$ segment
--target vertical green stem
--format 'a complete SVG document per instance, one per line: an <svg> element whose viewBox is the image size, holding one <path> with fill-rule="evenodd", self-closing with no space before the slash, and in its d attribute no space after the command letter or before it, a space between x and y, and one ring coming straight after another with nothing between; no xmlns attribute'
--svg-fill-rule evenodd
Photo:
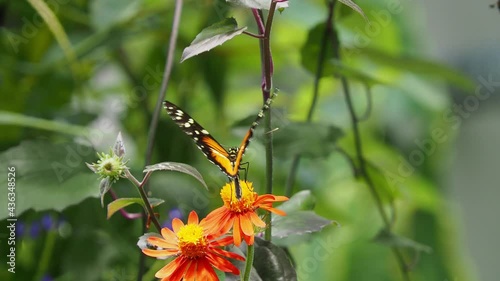
<svg viewBox="0 0 500 281"><path fill-rule="evenodd" d="M254 258L254 245L248 245L247 248L247 254L246 261L245 270L243 278L243 281L248 281L250 277L252 267Z"/></svg>
<svg viewBox="0 0 500 281"><path fill-rule="evenodd" d="M263 69L264 77L263 94L264 102L269 98L272 87L272 74L273 70L272 61L272 57L270 45L271 29L275 11L277 3L272 0L265 26L264 39L263 37L261 45L263 49L261 53L263 57ZM272 142L273 138L272 133L266 133L265 136L266 164L266 193L271 194L273 193L273 187L272 183L273 177L273 149ZM268 227L266 228L264 238L269 241L271 240L272 229L271 226L271 215L269 212L266 220L266 224ZM271 132L271 115L270 113L266 115L265 122L265 132Z"/></svg>
<svg viewBox="0 0 500 281"><path fill-rule="evenodd" d="M57 231L53 230L49 230L47 233L44 243L43 251L39 260L38 267L35 276L36 277L32 280L36 281L41 280L43 276L47 271L55 244L57 236Z"/></svg>

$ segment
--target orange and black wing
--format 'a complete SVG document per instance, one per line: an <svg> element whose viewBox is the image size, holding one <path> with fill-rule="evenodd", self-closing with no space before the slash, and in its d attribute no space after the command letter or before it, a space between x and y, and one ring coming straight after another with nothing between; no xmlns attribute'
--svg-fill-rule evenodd
<svg viewBox="0 0 500 281"><path fill-rule="evenodd" d="M233 164L229 158L229 154L226 149L219 144L205 129L190 116L177 106L167 101L164 102L164 107L171 118L187 135L191 137L198 147L204 154L208 160L216 165L227 175L231 177L237 176L238 166L233 165Z"/></svg>
<svg viewBox="0 0 500 281"><path fill-rule="evenodd" d="M274 93L266 100L262 108L257 115L256 119L254 121L244 137L238 149L238 152L236 158L234 162L234 167L237 167L236 171L238 171L240 165L245 151L248 146L253 135L253 133L255 129L258 125L260 121L265 115L266 113L269 109L274 97L278 94Z"/></svg>

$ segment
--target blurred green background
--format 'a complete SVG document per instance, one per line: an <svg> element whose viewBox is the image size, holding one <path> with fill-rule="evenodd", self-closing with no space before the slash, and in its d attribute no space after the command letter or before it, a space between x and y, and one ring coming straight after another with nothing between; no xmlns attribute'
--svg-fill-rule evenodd
<svg viewBox="0 0 500 281"><path fill-rule="evenodd" d="M143 232L140 220L126 220L118 214L106 220L106 209L100 207L98 179L84 164L97 161L95 151L108 151L120 130L123 134L133 174L140 179L144 163L149 126L160 87L173 12L173 1L142 0L46 0L60 23L59 40L27 1L0 1L0 144L1 182L0 280L136 280L139 252L135 242ZM488 8L492 1L373 1L356 1L371 21L371 25L349 8L338 3L334 19L341 40L343 63L352 70L348 75L357 113L362 114L367 106L366 83L370 86L373 103L370 117L360 125L365 155L388 210L392 204L396 210L394 232L432 248L430 254L405 247L405 258L412 263L411 280L459 281L472 280L498 280L499 214L500 102L499 10ZM319 124L334 126L342 131L342 138L313 144L326 147L326 154L302 158L293 191L311 190L317 199L315 212L339 223L340 227L332 225L290 248L300 280L403 280L390 248L373 240L383 225L365 183L355 179L349 162L335 147L354 155L354 141L345 100L338 80L330 73L337 65L329 58L313 120ZM222 0L185 1L173 71L166 98L182 107L225 146L238 145L246 130L241 121L256 114L262 104L259 42L244 34L210 51L179 64L181 53L202 29L230 15L254 33L258 32L249 9L227 6ZM272 37L275 87L281 89L273 105L273 127L285 128L291 123L304 121L312 99L314 73L309 71L318 49L317 26L326 20L327 7L324 1L290 1L290 7L275 16ZM204 215L220 205L218 191L226 179L162 111L155 141L153 162L174 161L188 163L199 169L209 187L208 191L191 177L173 172L155 173L150 182L151 195L166 201L159 209L161 222L194 209ZM7 272L7 167L16 166L16 209L18 221L15 275ZM265 185L263 131L259 129L244 158L252 163L248 177L262 194ZM293 156L275 144L275 194L283 194ZM137 196L131 184L122 180L112 187L120 197ZM148 271L144 280L153 280L154 269ZM282 145L288 138L275 132ZM140 207L130 206L127 211L140 212ZM154 260L147 258L148 268Z"/></svg>

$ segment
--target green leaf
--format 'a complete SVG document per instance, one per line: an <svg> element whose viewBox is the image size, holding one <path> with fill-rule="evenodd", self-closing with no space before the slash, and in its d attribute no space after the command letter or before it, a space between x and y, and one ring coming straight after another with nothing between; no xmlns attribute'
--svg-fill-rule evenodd
<svg viewBox="0 0 500 281"><path fill-rule="evenodd" d="M396 56L377 50L370 48L363 48L362 52L358 53L361 55L380 65L384 65L404 71L412 72L418 74L433 76L444 79L453 84L467 91L473 92L475 88L475 83L468 77L464 74L443 64L412 57Z"/></svg>
<svg viewBox="0 0 500 281"><path fill-rule="evenodd" d="M369 21L367 17L366 16L363 11L357 4L350 0L339 0L339 2L343 3L343 4L348 6L358 13L363 16L363 17L367 22Z"/></svg>
<svg viewBox="0 0 500 281"><path fill-rule="evenodd" d="M144 170L143 171L144 173L148 172L152 172L162 170L176 171L184 173L192 176L196 179L201 183L202 183L205 188L208 189L207 185L203 179L202 175L193 167L187 164L174 162L161 162L163 163L159 163L152 165L146 166Z"/></svg>
<svg viewBox="0 0 500 281"><path fill-rule="evenodd" d="M119 198L108 204L107 208L108 214L107 212L107 217L108 219L115 213L121 209L127 206L134 204L139 204L145 208L145 204L142 198ZM156 207L164 202L164 200L155 198L148 198L150 203L152 207Z"/></svg>
<svg viewBox="0 0 500 281"><path fill-rule="evenodd" d="M77 58L74 51L70 41L62 25L56 16L46 3L42 0L27 0L37 12L43 19L49 28L65 55L68 60L73 63L76 62Z"/></svg>
<svg viewBox="0 0 500 281"><path fill-rule="evenodd" d="M181 63L187 59L204 52L208 51L241 34L247 29L246 27L238 28L236 20L233 18L227 18L220 22L214 24L202 30L196 37L190 45L190 46L184 49L181 59Z"/></svg>
<svg viewBox="0 0 500 281"><path fill-rule="evenodd" d="M103 30L108 29L119 23L123 22L131 18L139 12L141 3L143 1L135 0L93 0L90 4L90 16L92 25L98 30Z"/></svg>
<svg viewBox="0 0 500 281"><path fill-rule="evenodd" d="M288 241L307 240L311 237L308 234L321 231L326 226L332 224L333 221L324 218L311 211L297 211L288 213L286 216L280 216L274 215L272 219L273 230L272 232L273 238L280 239L286 238L294 236ZM275 240L275 242L281 245L286 243L286 239L279 242ZM298 236L304 236L302 237L296 237Z"/></svg>
<svg viewBox="0 0 500 281"><path fill-rule="evenodd" d="M386 84L386 83L360 70L351 67L344 64L340 61L336 59L332 59L330 62L333 66L333 73L344 76L344 77L359 81L369 86L379 84Z"/></svg>
<svg viewBox="0 0 500 281"><path fill-rule="evenodd" d="M308 70L311 74L316 75L318 66L318 58L320 57L321 47L325 30L325 23L319 23L310 30L309 30L307 39L301 50L301 62L303 67ZM320 77L332 76L334 72L332 64L323 63L323 70ZM324 54L322 61L328 61L334 59L332 48L327 47ZM329 42L334 39L330 37L326 39L328 43Z"/></svg>
<svg viewBox="0 0 500 281"><path fill-rule="evenodd" d="M22 114L5 111L0 111L0 124L4 125L8 125L28 127L43 130L51 131L70 135L87 137L92 135L92 131L85 127L81 126L73 125L60 122L43 119L24 115Z"/></svg>
<svg viewBox="0 0 500 281"><path fill-rule="evenodd" d="M432 253L432 248L426 245L417 242L405 237L396 235L393 233L383 229L377 235L374 239L375 242L391 247L407 248L411 248L418 252Z"/></svg>
<svg viewBox="0 0 500 281"><path fill-rule="evenodd" d="M292 264L284 250L268 241L256 237L254 245L255 249L255 258L253 264L254 267L263 281L290 281L297 280L297 275L292 265Z"/></svg>
<svg viewBox="0 0 500 281"><path fill-rule="evenodd" d="M242 6L253 9L258 9L269 10L271 4L271 0L226 0L227 2L241 6ZM280 9L287 8L288 6L288 2L277 3L277 8Z"/></svg>
<svg viewBox="0 0 500 281"><path fill-rule="evenodd" d="M69 206L76 204L87 198L99 196L98 177L86 168L85 162L91 162L95 156L95 151L90 147L74 143L51 143L47 141L24 141L20 145L11 148L0 155L2 170L7 171L7 167L15 167L16 189L16 216L19 216L28 209L34 209L35 211L52 210L62 211ZM7 217L7 208L0 208L0 220ZM0 191L0 198L7 198L7 189L3 187ZM1 177L0 186L7 186L7 177Z"/></svg>
<svg viewBox="0 0 500 281"><path fill-rule="evenodd" d="M316 199L312 194L310 190L302 190L292 196L290 199L279 206L278 209L282 210L288 213L303 210L311 210L315 207Z"/></svg>
<svg viewBox="0 0 500 281"><path fill-rule="evenodd" d="M310 157L314 158L319 157L326 157L335 149L337 140L343 135L341 129L332 125L316 123L294 122L280 129L274 133L274 150L276 157L286 158L298 154L300 154L305 157Z"/></svg>

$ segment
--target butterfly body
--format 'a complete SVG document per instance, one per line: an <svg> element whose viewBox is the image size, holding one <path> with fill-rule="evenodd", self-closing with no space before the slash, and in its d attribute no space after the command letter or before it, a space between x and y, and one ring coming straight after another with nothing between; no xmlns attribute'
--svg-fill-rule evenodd
<svg viewBox="0 0 500 281"><path fill-rule="evenodd" d="M265 113L269 108L273 97L277 94L273 94L266 102L242 140L241 144L237 147L232 147L227 150L214 139L207 130L206 130L190 116L177 106L167 101L164 102L164 106L172 120L188 135L193 139L197 146L207 158L211 162L220 168L220 169L230 180L235 182L235 195L239 200L241 197L241 189L239 185L239 172L242 158L249 143L253 135L254 130Z"/></svg>

